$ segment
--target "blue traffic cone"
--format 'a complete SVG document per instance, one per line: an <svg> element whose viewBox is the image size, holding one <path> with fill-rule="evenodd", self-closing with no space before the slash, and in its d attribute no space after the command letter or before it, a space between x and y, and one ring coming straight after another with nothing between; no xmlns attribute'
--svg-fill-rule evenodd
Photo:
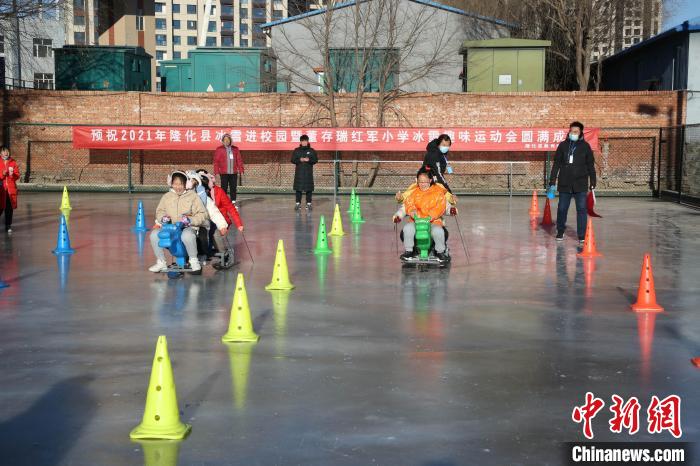
<svg viewBox="0 0 700 466"><path fill-rule="evenodd" d="M62 214L60 217L60 222L57 239L57 244L56 248L52 252L55 254L73 254L75 251L71 248L69 235L65 218Z"/></svg>
<svg viewBox="0 0 700 466"><path fill-rule="evenodd" d="M138 207L135 225L132 229L132 231L137 232L144 232L149 230L146 225L146 221L143 206L143 202L138 200Z"/></svg>

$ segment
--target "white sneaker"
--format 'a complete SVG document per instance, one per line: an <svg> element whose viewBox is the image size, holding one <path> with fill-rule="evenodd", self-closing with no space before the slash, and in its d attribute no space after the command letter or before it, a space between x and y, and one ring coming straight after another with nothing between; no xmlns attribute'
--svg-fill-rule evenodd
<svg viewBox="0 0 700 466"><path fill-rule="evenodd" d="M12 230L13 229L9 228L6 230L7 234L12 234Z"/></svg>
<svg viewBox="0 0 700 466"><path fill-rule="evenodd" d="M202 267L198 259L192 258L190 258L190 262L189 260L191 271L194 272L199 271L203 268Z"/></svg>
<svg viewBox="0 0 700 466"><path fill-rule="evenodd" d="M158 260L157 263L149 268L149 271L156 273L158 273L167 270L168 266L166 262L163 260Z"/></svg>

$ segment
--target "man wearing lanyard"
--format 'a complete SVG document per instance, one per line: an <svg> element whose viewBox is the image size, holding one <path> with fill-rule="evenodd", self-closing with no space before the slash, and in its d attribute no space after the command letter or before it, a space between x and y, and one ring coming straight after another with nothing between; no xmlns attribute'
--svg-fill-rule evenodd
<svg viewBox="0 0 700 466"><path fill-rule="evenodd" d="M580 122L571 122L567 140L561 142L557 148L550 176L550 186L558 185L559 199L557 213L557 230L556 241L563 241L568 211L570 206L571 199L574 198L576 204L577 218L577 234L579 242L583 243L586 231L587 219L587 207L586 203L588 190L596 189L596 174L594 164L594 156L590 146L584 139L583 131L584 127Z"/></svg>

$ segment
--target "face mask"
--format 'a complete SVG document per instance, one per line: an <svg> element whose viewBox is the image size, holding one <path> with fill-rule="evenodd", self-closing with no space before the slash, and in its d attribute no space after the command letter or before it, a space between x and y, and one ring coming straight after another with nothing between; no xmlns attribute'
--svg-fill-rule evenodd
<svg viewBox="0 0 700 466"><path fill-rule="evenodd" d="M2 156L1 156L3 160L8 160L9 158L9 154L2 154Z"/></svg>
<svg viewBox="0 0 700 466"><path fill-rule="evenodd" d="M569 139L573 142L577 142L579 138L579 135L573 134L569 134Z"/></svg>
<svg viewBox="0 0 700 466"><path fill-rule="evenodd" d="M448 153L449 150L449 146L440 146L439 148L441 153L444 154Z"/></svg>

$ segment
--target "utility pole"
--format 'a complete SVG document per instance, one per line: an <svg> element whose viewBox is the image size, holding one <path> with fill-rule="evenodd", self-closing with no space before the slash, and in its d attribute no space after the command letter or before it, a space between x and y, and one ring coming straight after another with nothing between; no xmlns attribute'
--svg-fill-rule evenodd
<svg viewBox="0 0 700 466"><path fill-rule="evenodd" d="M12 9L15 21L15 38L16 42L15 46L16 58L16 69L17 79L20 86L22 81L21 62L21 43L19 21L19 14L17 6L17 0L12 0Z"/></svg>

